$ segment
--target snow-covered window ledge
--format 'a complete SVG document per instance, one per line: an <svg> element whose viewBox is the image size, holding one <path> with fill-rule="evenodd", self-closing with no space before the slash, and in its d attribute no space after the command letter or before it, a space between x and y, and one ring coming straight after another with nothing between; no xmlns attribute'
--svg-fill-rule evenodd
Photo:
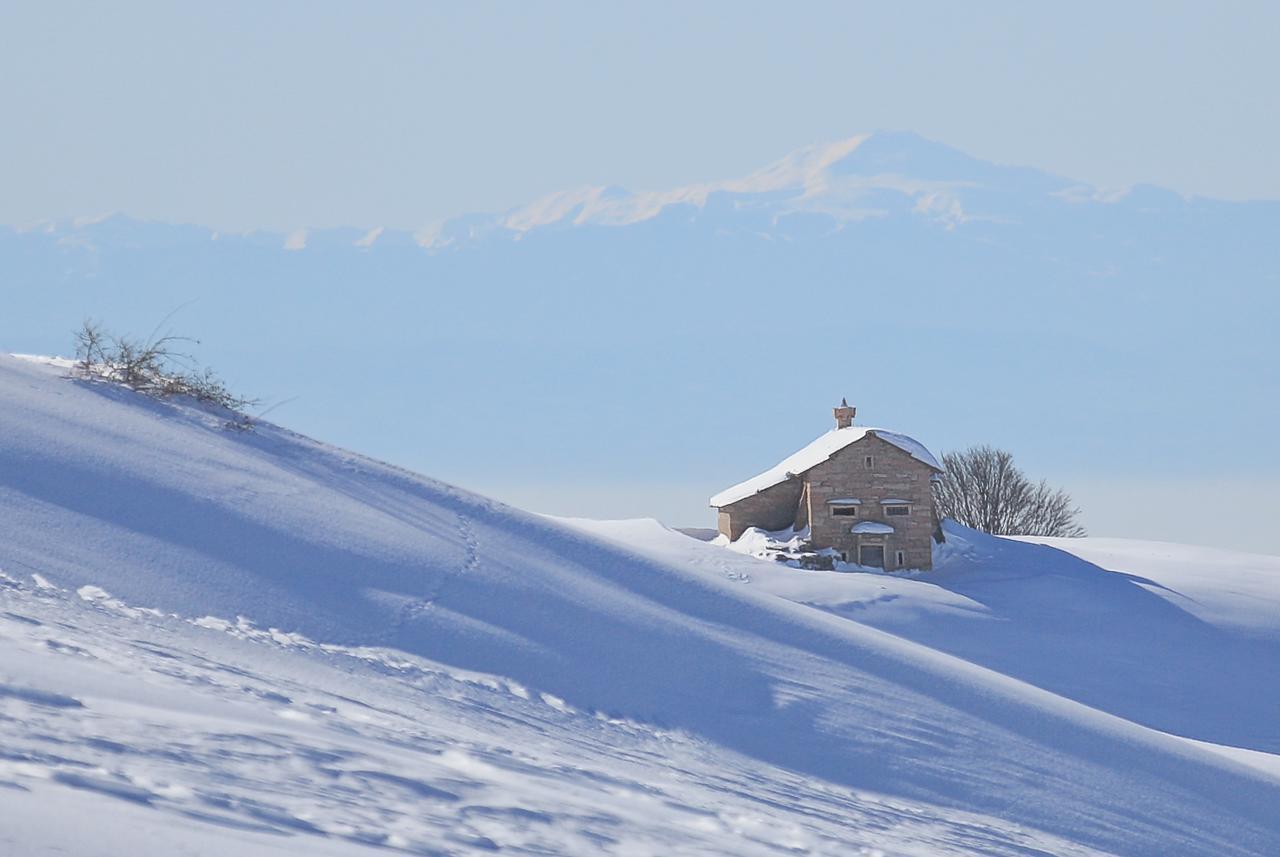
<svg viewBox="0 0 1280 857"><path fill-rule="evenodd" d="M861 503L860 500L853 498L838 498L827 501L831 516L836 517L857 517L859 513L858 508Z"/></svg>

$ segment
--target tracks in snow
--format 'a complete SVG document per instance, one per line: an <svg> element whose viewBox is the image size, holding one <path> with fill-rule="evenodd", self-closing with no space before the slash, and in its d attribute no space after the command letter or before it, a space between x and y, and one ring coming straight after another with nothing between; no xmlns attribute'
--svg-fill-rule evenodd
<svg viewBox="0 0 1280 857"><path fill-rule="evenodd" d="M451 580L461 576L466 576L476 571L480 566L479 541L475 534L470 518L460 511L454 511L457 518L457 529L463 550L462 562L456 567L443 574L427 595L404 606L391 636L402 628L429 613L447 588Z"/></svg>

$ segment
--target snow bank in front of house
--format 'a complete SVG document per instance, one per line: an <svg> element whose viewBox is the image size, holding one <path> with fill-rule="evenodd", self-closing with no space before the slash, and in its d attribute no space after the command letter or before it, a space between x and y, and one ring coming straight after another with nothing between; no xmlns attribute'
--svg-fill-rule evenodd
<svg viewBox="0 0 1280 857"><path fill-rule="evenodd" d="M840 552L830 548L815 549L810 542L810 531L808 527L798 530L791 528L771 532L750 526L745 530L738 540L731 542L722 534L706 544L726 548L738 554L785 565L794 569L845 572L857 571L884 574L886 570L843 560ZM881 523L866 521L853 525L851 531L856 533L885 534L894 532L892 527ZM894 569L893 574L904 575L923 573L920 569Z"/></svg>
<svg viewBox="0 0 1280 857"><path fill-rule="evenodd" d="M751 526L735 541L728 544L729 549L746 555L772 559L776 556L799 552L807 547L810 534L808 527L800 530L789 528L779 531L767 531Z"/></svg>
<svg viewBox="0 0 1280 857"><path fill-rule="evenodd" d="M905 435L873 427L852 426L831 430L768 470L710 497L710 506L724 507L778 484L793 476L803 473L825 461L837 452L871 434L901 449L928 466L940 471L942 467L924 445Z"/></svg>

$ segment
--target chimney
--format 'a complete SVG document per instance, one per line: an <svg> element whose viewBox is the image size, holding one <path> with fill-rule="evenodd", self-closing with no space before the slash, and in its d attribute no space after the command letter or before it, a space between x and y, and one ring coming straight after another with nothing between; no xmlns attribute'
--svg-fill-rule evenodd
<svg viewBox="0 0 1280 857"><path fill-rule="evenodd" d="M843 429L851 426L856 413L856 408L849 406L846 399L842 398L841 405L833 409L833 413L836 421L837 429Z"/></svg>

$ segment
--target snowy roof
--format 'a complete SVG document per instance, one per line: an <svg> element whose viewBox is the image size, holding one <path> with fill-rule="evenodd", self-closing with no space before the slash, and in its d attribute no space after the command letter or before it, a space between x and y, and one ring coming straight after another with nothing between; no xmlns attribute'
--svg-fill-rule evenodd
<svg viewBox="0 0 1280 857"><path fill-rule="evenodd" d="M800 474L827 460L838 451L870 434L896 446L923 463L939 472L943 469L927 448L914 439L904 435L873 427L852 426L830 430L805 447L763 473L720 492L709 500L712 507L724 507L782 482L791 476Z"/></svg>
<svg viewBox="0 0 1280 857"><path fill-rule="evenodd" d="M884 535L891 534L896 531L892 526L880 522L870 521L863 521L855 525L851 528L850 532L854 534L873 534Z"/></svg>
<svg viewBox="0 0 1280 857"><path fill-rule="evenodd" d="M832 498L827 501L828 504L839 505L859 505L863 502L859 499L853 498Z"/></svg>

